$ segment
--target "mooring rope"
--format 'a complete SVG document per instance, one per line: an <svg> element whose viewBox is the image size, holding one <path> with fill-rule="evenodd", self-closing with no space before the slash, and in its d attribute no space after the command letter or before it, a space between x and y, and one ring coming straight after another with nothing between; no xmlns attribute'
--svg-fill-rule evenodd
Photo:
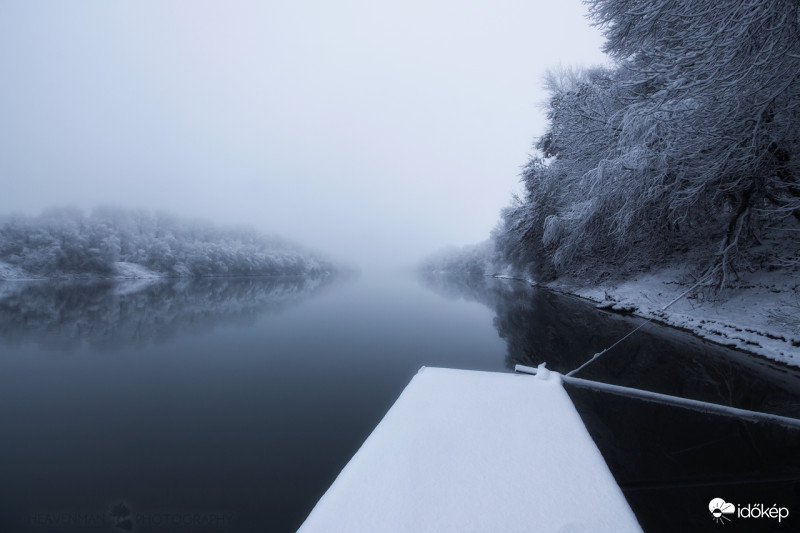
<svg viewBox="0 0 800 533"><path fill-rule="evenodd" d="M594 354L592 357L577 368L567 373L566 376L571 376L582 369L595 360L612 349L646 325L652 322L657 317L653 316L645 321L611 345L600 352ZM660 310L662 312L667 309L686 295L691 292L715 273L718 267L714 267L705 277L701 279L690 288L683 292Z"/></svg>

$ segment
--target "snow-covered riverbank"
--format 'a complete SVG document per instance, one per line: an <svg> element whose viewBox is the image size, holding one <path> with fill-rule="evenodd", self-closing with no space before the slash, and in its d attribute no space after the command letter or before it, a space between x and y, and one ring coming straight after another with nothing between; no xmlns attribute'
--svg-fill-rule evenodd
<svg viewBox="0 0 800 533"><path fill-rule="evenodd" d="M79 274L55 272L47 276L32 274L16 266L0 261L0 281L78 281L111 280L117 281L132 280L148 280L186 278L212 278L245 277L325 277L332 274L332 269L320 271L282 274L278 273L242 275L219 273L196 275L185 269L171 272L155 271L139 264L128 262L116 262L112 263L110 272L106 274L100 274L88 272Z"/></svg>
<svg viewBox="0 0 800 533"><path fill-rule="evenodd" d="M547 288L585 298L613 311L626 311L670 326L685 329L704 339L749 352L796 367L800 367L800 273L787 271L761 272L744 275L740 288L727 290L716 296L701 291L688 294L666 309L667 305L692 286L694 282L682 270L673 268L635 276L623 281L588 284L574 279L561 279L545 284Z"/></svg>

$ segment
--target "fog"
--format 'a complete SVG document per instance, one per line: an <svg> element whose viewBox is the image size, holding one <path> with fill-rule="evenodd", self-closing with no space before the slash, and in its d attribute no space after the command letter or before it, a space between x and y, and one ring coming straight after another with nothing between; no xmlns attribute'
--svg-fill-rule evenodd
<svg viewBox="0 0 800 533"><path fill-rule="evenodd" d="M513 192L519 190L518 174L544 124L542 76L549 67L603 63L600 32L586 21L582 2L504 1L234 1L40 2L3 0L0 11L0 212L36 213L52 205L144 207L226 224L248 224L266 233L282 235L345 262L368 268L407 265L442 246L467 244L485 239Z"/></svg>

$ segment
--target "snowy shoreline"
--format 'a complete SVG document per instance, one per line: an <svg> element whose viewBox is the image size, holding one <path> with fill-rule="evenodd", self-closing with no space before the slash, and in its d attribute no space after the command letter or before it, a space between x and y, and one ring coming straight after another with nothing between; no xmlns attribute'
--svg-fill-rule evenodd
<svg viewBox="0 0 800 533"><path fill-rule="evenodd" d="M686 282L685 273L678 269L666 269L657 272L638 275L625 280L590 284L575 279L563 278L543 284L511 276L495 275L491 277L520 280L557 292L579 297L597 304L598 309L627 313L664 325L684 330L709 341L794 367L800 367L800 278L787 271L761 272L744 276L740 288L728 290L715 300L703 299L702 294L687 294L667 309L663 308L692 286L693 282Z"/></svg>
<svg viewBox="0 0 800 533"><path fill-rule="evenodd" d="M292 277L301 277L309 275L315 277L332 275L331 271L278 274L254 274L250 275L234 274L221 274L191 275L187 273L183 275L154 271L136 263L124 262L116 262L113 266L113 273L106 275L89 273L85 274L66 274L60 273L47 277L38 277L19 268L0 261L0 282L59 281L114 281L137 280L184 279L217 278Z"/></svg>

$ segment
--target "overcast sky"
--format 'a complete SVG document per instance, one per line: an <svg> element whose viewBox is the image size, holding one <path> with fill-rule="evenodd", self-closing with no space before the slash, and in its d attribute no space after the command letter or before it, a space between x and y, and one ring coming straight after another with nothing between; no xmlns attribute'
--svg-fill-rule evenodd
<svg viewBox="0 0 800 533"><path fill-rule="evenodd" d="M53 205L146 207L228 224L249 224L265 232L278 234L359 266L406 265L441 247L485 240L512 192L520 190L518 174L544 124L542 78L549 67L603 63L600 32L588 24L581 1L319 0L55 1L1 0L0 17L0 212L36 213Z"/></svg>

